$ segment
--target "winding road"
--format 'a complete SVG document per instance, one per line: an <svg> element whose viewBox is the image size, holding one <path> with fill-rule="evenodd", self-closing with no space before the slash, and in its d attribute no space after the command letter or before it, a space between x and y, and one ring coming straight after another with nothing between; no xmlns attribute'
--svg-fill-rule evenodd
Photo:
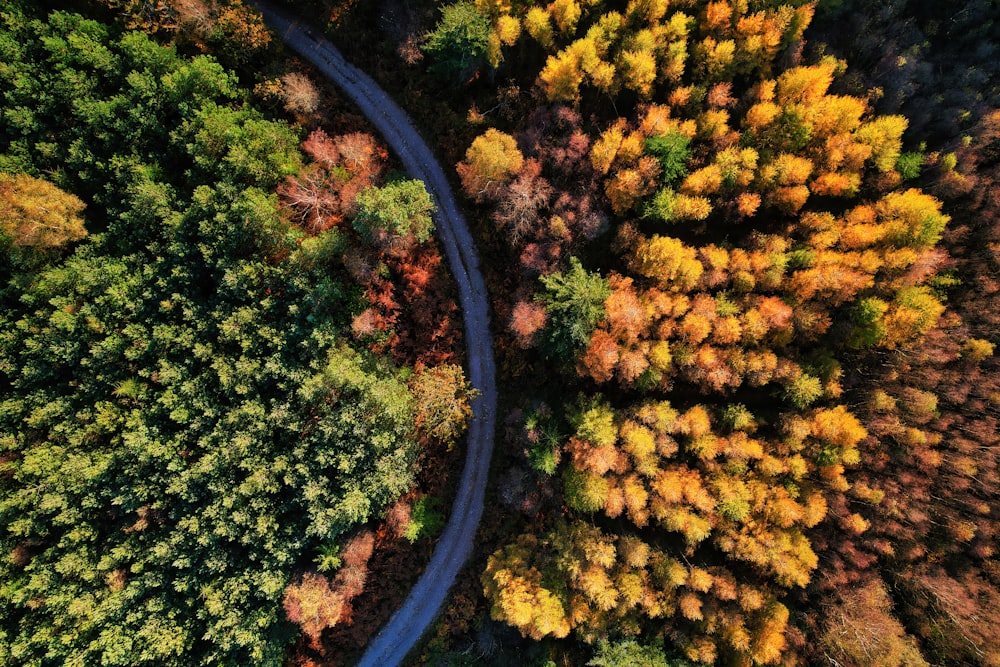
<svg viewBox="0 0 1000 667"><path fill-rule="evenodd" d="M480 393L473 405L473 416L469 428L466 460L449 521L425 571L389 622L370 643L359 664L366 667L386 667L400 664L435 618L456 576L470 555L482 512L495 431L497 394L487 295L474 242L443 171L430 149L417 132L407 114L368 76L346 61L332 44L260 0L252 2L262 13L266 23L293 49L335 83L360 109L393 149L409 174L425 183L437 206L435 224L457 286L464 319L469 381Z"/></svg>

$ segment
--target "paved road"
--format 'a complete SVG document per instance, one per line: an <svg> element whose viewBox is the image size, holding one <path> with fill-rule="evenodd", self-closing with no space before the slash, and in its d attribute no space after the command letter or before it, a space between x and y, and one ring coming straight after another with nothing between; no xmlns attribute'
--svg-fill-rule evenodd
<svg viewBox="0 0 1000 667"><path fill-rule="evenodd" d="M435 224L457 286L464 319L469 381L481 393L473 405L474 415L468 434L467 457L451 515L427 568L401 607L369 645L359 664L363 666L384 667L400 664L435 618L457 574L470 555L483 509L488 470L492 453L496 414L495 368L485 283L481 273L475 245L442 169L404 111L369 77L346 61L332 44L264 3L258 0L253 3L261 10L267 23L287 44L326 75L354 102L390 145L409 174L425 183L437 206Z"/></svg>

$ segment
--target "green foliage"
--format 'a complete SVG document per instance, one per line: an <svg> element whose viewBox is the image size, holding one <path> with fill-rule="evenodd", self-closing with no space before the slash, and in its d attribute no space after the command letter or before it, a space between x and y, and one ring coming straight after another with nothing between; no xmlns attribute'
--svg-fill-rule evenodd
<svg viewBox="0 0 1000 667"><path fill-rule="evenodd" d="M327 542L319 545L317 549L317 555L314 560L315 568L320 572L326 572L336 570L342 565L342 561L339 555L341 550L340 545L332 542Z"/></svg>
<svg viewBox="0 0 1000 667"><path fill-rule="evenodd" d="M405 531L404 536L409 542L413 543L420 539L434 537L443 527L445 523L444 516L440 509L440 498L429 496L423 496L415 502L410 515L410 521Z"/></svg>
<svg viewBox="0 0 1000 667"><path fill-rule="evenodd" d="M432 214L436 208L422 181L411 179L393 180L381 187L371 187L361 192L356 199L358 211L353 223L355 229L367 240L385 250L404 249L426 241L430 238L433 228Z"/></svg>
<svg viewBox="0 0 1000 667"><path fill-rule="evenodd" d="M857 348L867 348L876 345L884 338L886 333L883 318L890 306L884 301L873 296L859 301L853 310L852 319L854 326L848 338L848 345Z"/></svg>
<svg viewBox="0 0 1000 667"><path fill-rule="evenodd" d="M545 290L536 297L545 305L549 324L546 329L546 346L551 356L566 360L572 359L574 352L586 345L597 323L605 315L604 302L610 294L609 282L598 274L586 271L578 259L574 257L570 259L570 268L564 273L556 273L540 278Z"/></svg>
<svg viewBox="0 0 1000 667"><path fill-rule="evenodd" d="M662 182L669 184L683 177L687 172L686 164L691 155L690 140L687 136L677 132L673 132L665 135L655 135L645 140L645 151L656 157L660 164L662 171Z"/></svg>
<svg viewBox="0 0 1000 667"><path fill-rule="evenodd" d="M962 281L956 274L955 269L946 269L928 278L926 284L935 294L939 300L947 300L947 296L949 291L962 285Z"/></svg>
<svg viewBox="0 0 1000 667"><path fill-rule="evenodd" d="M324 566L334 566L336 537L371 518L412 485L416 455L414 400L402 373L388 363L352 349L341 334L359 308L336 260L336 235L299 246L300 233L282 223L271 188L300 164L295 131L242 104L235 78L207 57L187 59L135 32L123 35L72 14L54 12L47 21L29 21L15 8L0 15L0 145L2 165L20 164L28 174L49 173L58 186L81 197L105 229L89 236L65 262L9 283L0 312L0 460L0 553L0 662L23 665L82 664L143 666L282 665L295 628L285 620L281 600L293 568L318 550Z"/></svg>
<svg viewBox="0 0 1000 667"><path fill-rule="evenodd" d="M906 152L900 154L896 162L896 170L904 180L911 180L919 177L924 160L923 154L918 152Z"/></svg>
<svg viewBox="0 0 1000 667"><path fill-rule="evenodd" d="M813 403L821 397L823 392L822 384L820 379L807 373L803 373L785 387L785 396L788 401L798 409L804 409Z"/></svg>
<svg viewBox="0 0 1000 667"><path fill-rule="evenodd" d="M461 83L469 79L486 61L492 32L489 18L478 10L475 3L463 0L452 5L442 8L442 17L435 30L428 35L423 50L430 54L434 59L433 71L450 80Z"/></svg>
<svg viewBox="0 0 1000 667"><path fill-rule="evenodd" d="M607 481L601 477L569 467L564 472L564 494L567 505L577 511L590 514L598 511L603 508L608 489Z"/></svg>
<svg viewBox="0 0 1000 667"><path fill-rule="evenodd" d="M754 429L756 422L753 414L749 411L745 405L733 403L726 406L722 411L720 415L720 423L730 431L740 431L749 432Z"/></svg>
<svg viewBox="0 0 1000 667"><path fill-rule="evenodd" d="M528 443L528 460L533 469L547 475L553 475L557 469L558 461L557 453L561 438L558 427L551 411L546 405L539 409L529 413L525 419L524 427Z"/></svg>
<svg viewBox="0 0 1000 667"><path fill-rule="evenodd" d="M616 642L601 641L598 645L593 658L587 663L588 667L686 667L691 664L684 660L668 661L662 649L656 646L643 645L633 640L625 640Z"/></svg>
<svg viewBox="0 0 1000 667"><path fill-rule="evenodd" d="M651 200L647 202L643 210L643 217L647 219L651 219L663 222L673 222L676 216L676 204L677 196L673 189L668 187L665 187L658 190Z"/></svg>

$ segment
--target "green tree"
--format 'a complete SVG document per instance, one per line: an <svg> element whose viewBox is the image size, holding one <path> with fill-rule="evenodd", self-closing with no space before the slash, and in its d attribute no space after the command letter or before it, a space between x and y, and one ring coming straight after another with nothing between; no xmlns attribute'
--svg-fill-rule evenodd
<svg viewBox="0 0 1000 667"><path fill-rule="evenodd" d="M394 502L413 482L417 456L416 407L406 374L387 361L353 348L344 332L364 305L346 279L335 234L300 245L301 232L280 218L273 186L301 162L294 130L245 105L235 77L208 57L188 59L138 33L122 33L63 11L37 21L20 1L0 13L1 166L51 175L56 187L30 177L3 177L5 202L27 221L52 213L60 224L21 235L43 245L77 234L79 208L68 192L85 199L104 229L83 239L68 259L6 286L0 311L0 552L0 663L188 667L194 665L281 665L295 631L281 605L294 568Z"/></svg>
<svg viewBox="0 0 1000 667"><path fill-rule="evenodd" d="M576 257L570 259L570 267L566 272L552 274L541 278L544 289L536 298L545 305L548 318L548 325L545 332L547 348L554 357L564 360L571 360L577 351L586 345L598 322L605 314L604 302L611 293L609 282L598 274L586 271Z"/></svg>
<svg viewBox="0 0 1000 667"><path fill-rule="evenodd" d="M689 667L687 661L679 660L668 661L662 649L656 646L644 645L632 640L626 640L615 642L605 641L599 643L592 659L587 663L588 667Z"/></svg>
<svg viewBox="0 0 1000 667"><path fill-rule="evenodd" d="M464 0L442 8L442 17L435 30L429 34L423 49L433 57L435 62L431 69L445 78L460 83L466 81L478 71L485 63L489 50L492 31L488 17L480 12L472 1Z"/></svg>
<svg viewBox="0 0 1000 667"><path fill-rule="evenodd" d="M356 199L357 213L353 221L354 228L368 241L383 251L397 253L402 252L429 239L433 229L432 214L435 210L435 206L423 182L413 179L394 180L381 187L371 187L361 192Z"/></svg>
<svg viewBox="0 0 1000 667"><path fill-rule="evenodd" d="M655 135L645 140L645 151L656 157L660 164L664 183L672 183L687 173L687 161L690 157L690 139L686 136L677 132L663 135Z"/></svg>

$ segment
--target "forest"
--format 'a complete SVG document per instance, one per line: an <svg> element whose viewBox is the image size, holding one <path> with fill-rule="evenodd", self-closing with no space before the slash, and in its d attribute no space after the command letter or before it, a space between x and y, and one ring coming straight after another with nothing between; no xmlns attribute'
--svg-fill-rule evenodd
<svg viewBox="0 0 1000 667"><path fill-rule="evenodd" d="M1000 665L1000 364L1000 6L994 1L860 0L441 0L287 0L274 4L335 45L408 111L461 195L488 288L500 394L495 448L475 550L431 627L405 664L451 666ZM470 385L460 302L435 230L436 200L329 80L288 47L247 0L9 0L0 11L0 611L0 665L354 665L425 568L450 514L478 390Z"/></svg>

